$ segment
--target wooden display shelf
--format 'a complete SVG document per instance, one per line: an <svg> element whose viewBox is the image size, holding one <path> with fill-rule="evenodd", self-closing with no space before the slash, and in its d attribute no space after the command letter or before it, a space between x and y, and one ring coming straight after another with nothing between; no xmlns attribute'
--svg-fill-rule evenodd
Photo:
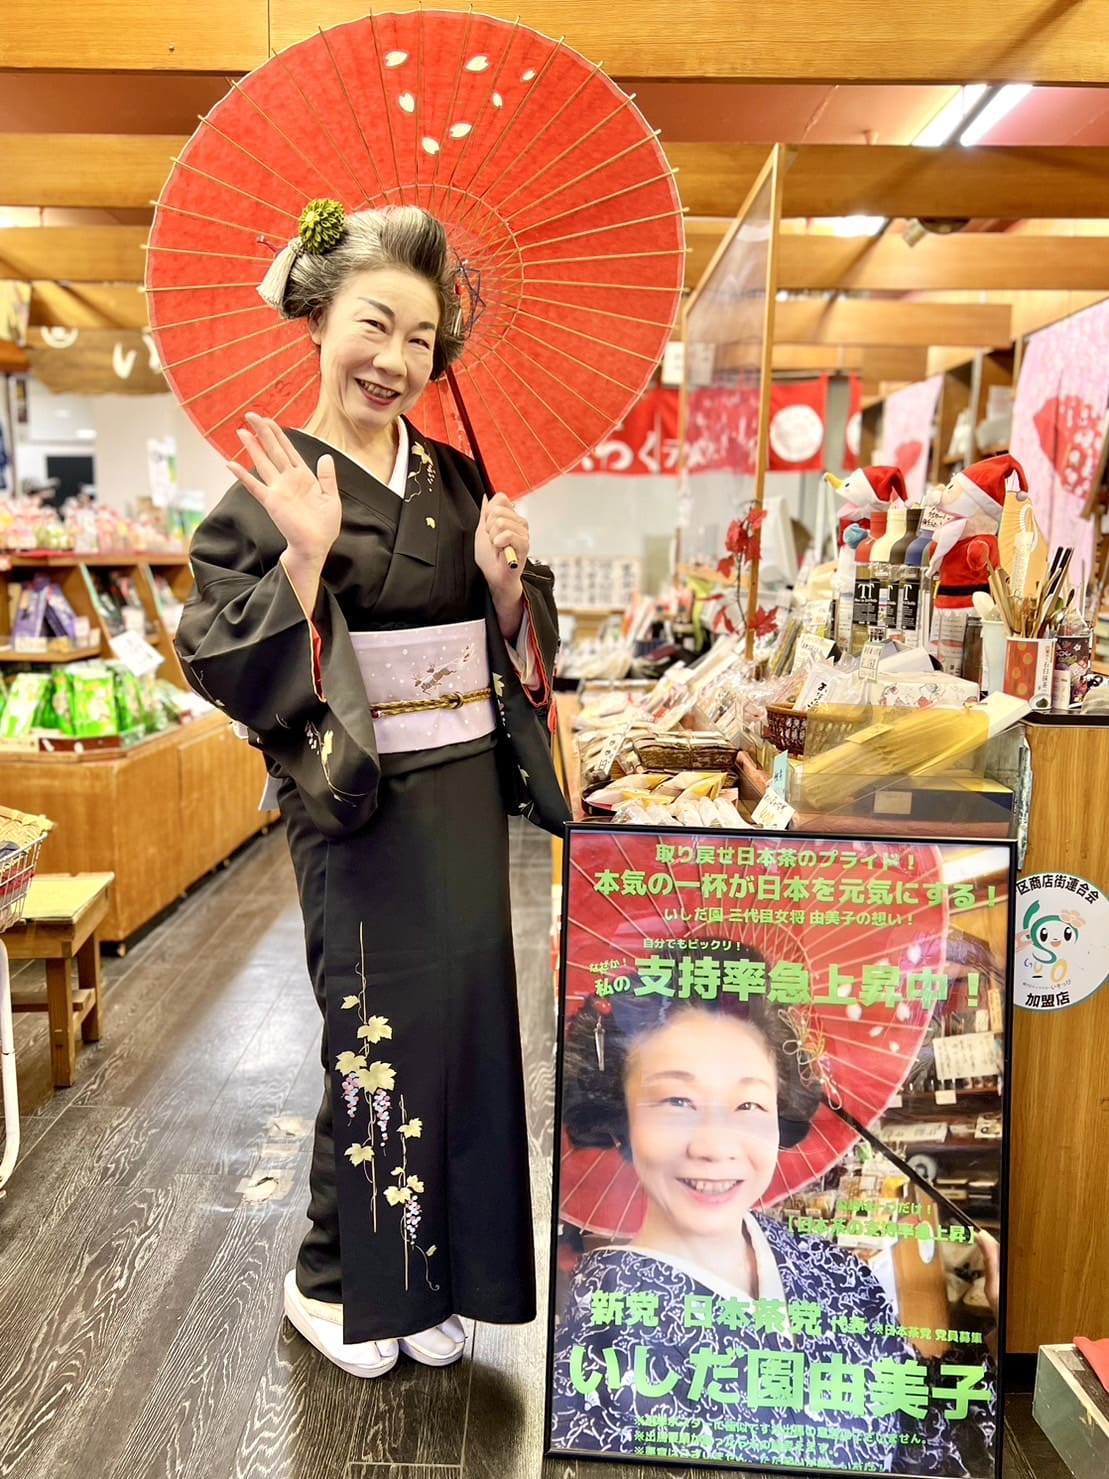
<svg viewBox="0 0 1109 1479"><path fill-rule="evenodd" d="M85 646L77 648L43 652L27 652L8 647L0 647L0 663L21 663L44 665L57 665L99 657L101 652L100 644L92 646Z"/></svg>
<svg viewBox="0 0 1109 1479"><path fill-rule="evenodd" d="M256 810L266 776L261 754L235 737L227 717L215 711L124 749L96 752L0 753L0 796L18 802L21 809L48 816L55 824L43 848L39 868L45 873L114 872L116 879L101 938L121 942L178 899L185 890L219 864L252 835L276 820L276 813Z"/></svg>
<svg viewBox="0 0 1109 1479"><path fill-rule="evenodd" d="M164 618L153 572L164 574L177 600L184 600L193 582L187 554L125 551L79 555L69 552L40 552L0 555L0 661L66 662L91 657L113 658L111 643L113 634L101 611L91 571L104 569L126 571L142 604L146 622L145 639L162 654L163 664L157 674L182 688L188 686L173 643L173 636ZM98 638L79 654L15 654L10 647L11 585L23 583L25 572L50 571L75 613L88 619L93 637Z"/></svg>
<svg viewBox="0 0 1109 1479"><path fill-rule="evenodd" d="M189 556L184 552L160 552L138 551L98 552L44 551L14 551L0 554L0 565L12 569L23 569L47 566L54 568L72 568L82 564L115 568L128 568L139 564L173 566L188 565Z"/></svg>

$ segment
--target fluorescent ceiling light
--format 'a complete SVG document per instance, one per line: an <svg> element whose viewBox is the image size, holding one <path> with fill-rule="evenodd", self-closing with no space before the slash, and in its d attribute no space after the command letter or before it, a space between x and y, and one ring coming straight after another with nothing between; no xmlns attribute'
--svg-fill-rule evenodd
<svg viewBox="0 0 1109 1479"><path fill-rule="evenodd" d="M965 118L979 103L987 91L987 84L973 84L961 88L912 141L913 145L924 147L937 147L948 143L959 131Z"/></svg>
<svg viewBox="0 0 1109 1479"><path fill-rule="evenodd" d="M1012 84L1003 87L959 137L959 143L964 146L971 146L977 143L1022 102L1032 91L1032 84Z"/></svg>
<svg viewBox="0 0 1109 1479"><path fill-rule="evenodd" d="M96 440L96 430L88 428L78 428L75 433L76 439L83 440Z"/></svg>
<svg viewBox="0 0 1109 1479"><path fill-rule="evenodd" d="M842 237L869 236L877 235L885 225L887 218L883 216L869 215L850 215L839 217L829 218L828 222L834 235Z"/></svg>

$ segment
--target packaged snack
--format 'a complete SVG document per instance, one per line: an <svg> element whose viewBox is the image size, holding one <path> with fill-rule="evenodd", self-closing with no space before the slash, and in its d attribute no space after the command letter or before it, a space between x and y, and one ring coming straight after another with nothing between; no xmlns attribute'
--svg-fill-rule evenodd
<svg viewBox="0 0 1109 1479"><path fill-rule="evenodd" d="M148 733L162 732L170 726L173 718L172 712L167 711L161 687L154 674L151 673L136 681L140 692L143 712L143 722Z"/></svg>
<svg viewBox="0 0 1109 1479"><path fill-rule="evenodd" d="M50 673L21 673L12 678L3 714L0 718L0 739L22 738L30 734L44 694L51 685Z"/></svg>
<svg viewBox="0 0 1109 1479"><path fill-rule="evenodd" d="M23 585L20 592L12 627L12 645L18 648L20 642L38 639L44 635L48 580L43 576L35 576L31 581Z"/></svg>
<svg viewBox="0 0 1109 1479"><path fill-rule="evenodd" d="M51 581L46 588L45 626L50 636L75 640L77 635L77 618L76 613L61 589L55 582Z"/></svg>
<svg viewBox="0 0 1109 1479"><path fill-rule="evenodd" d="M120 733L147 728L143 697L136 677L123 663L109 662L104 665L111 671L114 682L116 709Z"/></svg>
<svg viewBox="0 0 1109 1479"><path fill-rule="evenodd" d="M67 669L63 667L54 668L52 675L51 696L52 706L58 722L58 727L65 735L74 735L69 676Z"/></svg>
<svg viewBox="0 0 1109 1479"><path fill-rule="evenodd" d="M88 738L118 734L119 728L116 711L115 688L112 674L102 662L73 664L69 669L70 687L74 733L77 737Z"/></svg>

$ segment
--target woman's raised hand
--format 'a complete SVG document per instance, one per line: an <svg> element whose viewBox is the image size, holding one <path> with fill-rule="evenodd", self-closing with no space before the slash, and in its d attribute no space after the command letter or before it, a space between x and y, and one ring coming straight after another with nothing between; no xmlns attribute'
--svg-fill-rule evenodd
<svg viewBox="0 0 1109 1479"><path fill-rule="evenodd" d="M320 458L314 474L276 421L248 412L246 419L250 430L240 429L237 433L255 472L232 460L226 463L235 476L261 505L285 539L291 555L302 564L321 569L340 531L342 512L334 460L329 454Z"/></svg>

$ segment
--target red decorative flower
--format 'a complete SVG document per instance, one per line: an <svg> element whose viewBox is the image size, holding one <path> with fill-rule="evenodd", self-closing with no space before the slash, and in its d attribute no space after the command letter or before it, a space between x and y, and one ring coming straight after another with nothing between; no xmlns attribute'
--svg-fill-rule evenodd
<svg viewBox="0 0 1109 1479"><path fill-rule="evenodd" d="M777 609L765 609L760 606L756 610L753 626L756 637L766 637L773 636L777 631Z"/></svg>

